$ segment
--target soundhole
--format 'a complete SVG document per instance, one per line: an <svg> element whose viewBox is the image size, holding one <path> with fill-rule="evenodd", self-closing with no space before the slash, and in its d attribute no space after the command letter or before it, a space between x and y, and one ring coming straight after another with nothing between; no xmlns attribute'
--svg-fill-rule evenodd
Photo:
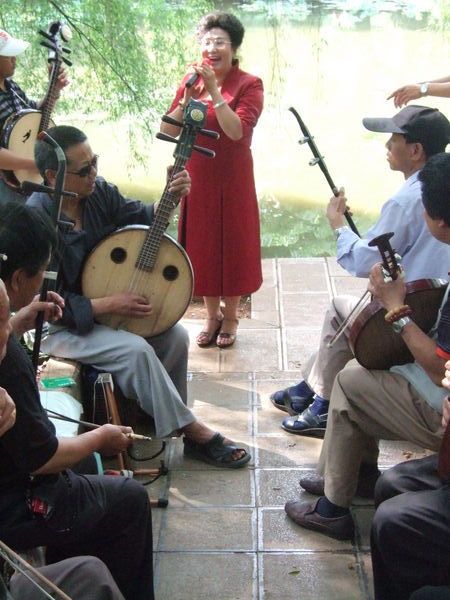
<svg viewBox="0 0 450 600"><path fill-rule="evenodd" d="M173 265L167 265L163 270L163 276L166 280L171 281L173 281L178 278L179 274L179 271L177 267Z"/></svg>
<svg viewBox="0 0 450 600"><path fill-rule="evenodd" d="M126 260L127 254L124 248L119 247L115 247L112 251L111 250L110 257L113 263L119 264L123 263Z"/></svg>

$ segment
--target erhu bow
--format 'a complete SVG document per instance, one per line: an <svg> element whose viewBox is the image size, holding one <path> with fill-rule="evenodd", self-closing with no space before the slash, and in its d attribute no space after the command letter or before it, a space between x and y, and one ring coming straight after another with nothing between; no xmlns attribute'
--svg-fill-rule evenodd
<svg viewBox="0 0 450 600"><path fill-rule="evenodd" d="M340 194L329 173L323 157L320 153L312 135L298 113L295 108L291 107L289 109L295 117L299 125L304 137L299 140L299 144L308 143L314 158L309 161L309 166L314 166L318 164L328 183L335 197L336 197ZM354 233L360 237L361 237L357 228L347 209L344 214L349 226Z"/></svg>
<svg viewBox="0 0 450 600"><path fill-rule="evenodd" d="M52 600L59 598L63 600L71 600L73 599L64 592L38 570L8 546L2 541L0 541L0 557L30 581L33 586L44 596ZM50 593L41 586L45 585L52 592ZM34 574L35 580L30 576Z"/></svg>

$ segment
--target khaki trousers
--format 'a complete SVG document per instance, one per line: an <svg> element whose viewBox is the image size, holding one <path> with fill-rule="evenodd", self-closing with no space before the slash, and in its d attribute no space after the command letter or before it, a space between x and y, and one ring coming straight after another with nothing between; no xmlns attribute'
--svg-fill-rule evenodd
<svg viewBox="0 0 450 600"><path fill-rule="evenodd" d="M348 345L348 330L341 336L331 348L327 347L328 342L332 339L338 326L347 317L359 299L356 296L336 296L332 301L330 307L325 316L322 327L319 351L312 355L302 370L302 376L312 390L324 399L329 400L335 377L353 357L352 353Z"/></svg>
<svg viewBox="0 0 450 600"><path fill-rule="evenodd" d="M336 377L332 392L326 432L317 470L325 479L325 495L332 502L342 507L350 506L357 487L359 469L361 462L376 464L378 456L378 439L405 440L432 450L438 450L443 433L440 414L435 410L422 398L405 378L400 375L386 371L365 369L353 359Z"/></svg>

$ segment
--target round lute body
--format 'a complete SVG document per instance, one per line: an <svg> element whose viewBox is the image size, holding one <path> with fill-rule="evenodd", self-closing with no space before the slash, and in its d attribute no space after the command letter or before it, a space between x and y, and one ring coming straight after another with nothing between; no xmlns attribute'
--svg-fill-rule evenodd
<svg viewBox="0 0 450 600"><path fill-rule="evenodd" d="M43 103L39 110L31 109L24 109L10 116L5 122L1 134L1 146L15 153L23 159L34 159L34 147L38 133L56 125L50 118L57 99L56 89L59 73L62 63L71 66L71 61L61 55L70 52L69 48L62 46L58 38L67 43L71 38L71 33L68 27L58 21L51 24L48 32L38 30L45 39L39 43L48 49L48 62L51 66L49 82ZM42 183L42 178L37 172L24 169L3 170L3 178L9 187L20 192L20 184L25 180L37 183Z"/></svg>
<svg viewBox="0 0 450 600"><path fill-rule="evenodd" d="M172 238L166 234L163 235L155 263L151 269L147 269L144 263L139 258L149 230L148 226L132 225L119 230L108 236L97 245L88 257L83 270L82 283L83 294L92 299L130 292L145 297L152 306L152 312L147 318L132 318L115 315L105 315L97 318L97 322L115 329L122 329L146 337L158 335L171 327L182 317L188 306L192 296L193 284L193 275L191 263L184 249ZM142 268L135 266L140 263Z"/></svg>
<svg viewBox="0 0 450 600"><path fill-rule="evenodd" d="M31 109L25 109L12 115L7 120L4 125L2 136L2 146L20 156L21 158L34 160L34 148L38 133L42 130L41 125L43 112ZM31 181L37 183L42 183L42 178L39 173L25 169L17 169L12 172L8 172L7 180L11 187L18 186L24 180ZM47 127L52 127L56 124L50 119Z"/></svg>
<svg viewBox="0 0 450 600"><path fill-rule="evenodd" d="M395 365L406 364L415 360L403 340L401 335L395 333L390 324L386 322L384 318L386 311L377 300L372 300L359 314L352 325L349 334L349 345L358 362L367 369L378 369L385 370ZM427 332L432 328L436 319L449 282L439 279L423 279L407 283L405 303L409 305L413 312L413 319L422 331Z"/></svg>

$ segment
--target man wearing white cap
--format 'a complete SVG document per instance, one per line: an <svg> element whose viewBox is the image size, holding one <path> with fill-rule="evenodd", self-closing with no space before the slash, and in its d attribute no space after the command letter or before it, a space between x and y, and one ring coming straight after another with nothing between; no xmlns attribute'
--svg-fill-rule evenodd
<svg viewBox="0 0 450 600"><path fill-rule="evenodd" d="M37 102L29 99L21 89L11 78L14 74L16 65L16 57L25 51L29 47L29 42L14 38L4 30L0 30L0 133L7 118L23 109L39 109L42 104L43 100ZM0 169L13 170L21 168L28 169L35 169L34 161L24 157L4 148L0 148ZM25 197L18 194L8 188L3 181L0 181L0 205L9 200L17 200L24 201ZM68 81L65 71L61 69L56 86L56 94L58 95L61 89L67 85Z"/></svg>

